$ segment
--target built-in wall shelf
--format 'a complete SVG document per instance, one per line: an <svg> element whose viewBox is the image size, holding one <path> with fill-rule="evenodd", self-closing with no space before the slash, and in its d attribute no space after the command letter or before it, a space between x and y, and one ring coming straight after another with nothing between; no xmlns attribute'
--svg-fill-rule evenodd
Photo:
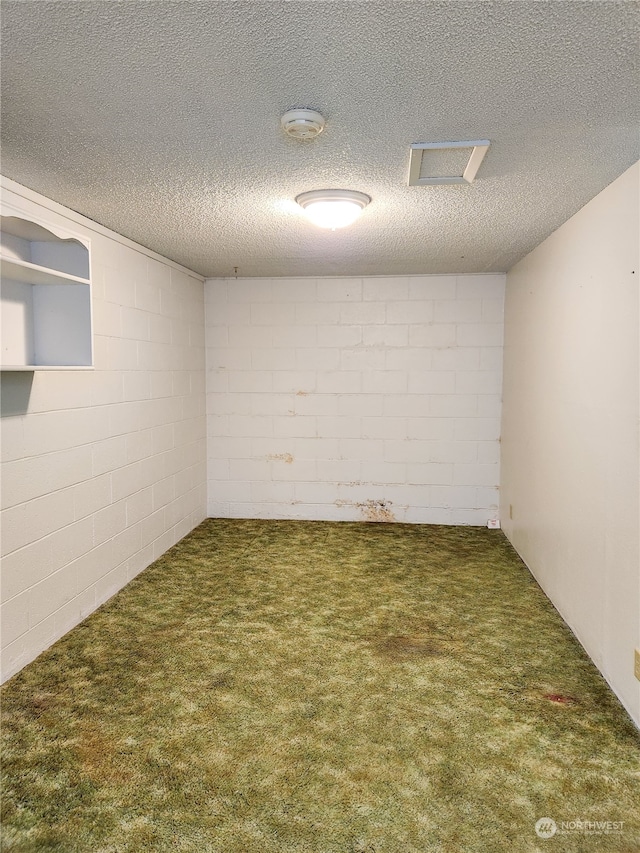
<svg viewBox="0 0 640 853"><path fill-rule="evenodd" d="M90 247L88 240L52 225L34 220L24 211L2 207L0 252L2 335L0 370L5 371L92 369L92 345Z"/></svg>
<svg viewBox="0 0 640 853"><path fill-rule="evenodd" d="M0 262L3 278L30 284L54 285L65 284L90 284L89 280L68 274L52 270L42 266L0 255Z"/></svg>
<svg viewBox="0 0 640 853"><path fill-rule="evenodd" d="M14 365L2 364L0 367L0 372L13 372L20 371L24 372L33 371L71 371L86 370L91 371L94 369L92 365L87 366L79 365L44 365L40 364L24 365Z"/></svg>

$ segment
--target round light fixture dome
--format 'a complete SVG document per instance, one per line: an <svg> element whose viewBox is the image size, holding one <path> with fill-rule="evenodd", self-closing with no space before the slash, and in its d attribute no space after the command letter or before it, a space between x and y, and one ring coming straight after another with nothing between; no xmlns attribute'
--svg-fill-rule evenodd
<svg viewBox="0 0 640 853"><path fill-rule="evenodd" d="M314 138L320 134L323 130L325 125L325 120L323 116L316 111L308 109L293 109L286 112L281 118L281 126L286 134L298 140L309 140Z"/></svg>
<svg viewBox="0 0 640 853"><path fill-rule="evenodd" d="M361 192L345 190L315 190L299 194L295 200L303 209L311 222L320 227L334 230L352 224L371 200L369 196Z"/></svg>

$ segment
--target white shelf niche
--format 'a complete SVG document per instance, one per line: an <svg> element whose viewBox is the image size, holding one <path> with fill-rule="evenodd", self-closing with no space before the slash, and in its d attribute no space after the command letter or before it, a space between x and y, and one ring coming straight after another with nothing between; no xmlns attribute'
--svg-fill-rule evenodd
<svg viewBox="0 0 640 853"><path fill-rule="evenodd" d="M0 367L4 371L26 371L46 369L90 369L92 365L91 287L89 242L55 227L38 223L22 212L5 209L1 218L1 238L0 243L2 359Z"/></svg>

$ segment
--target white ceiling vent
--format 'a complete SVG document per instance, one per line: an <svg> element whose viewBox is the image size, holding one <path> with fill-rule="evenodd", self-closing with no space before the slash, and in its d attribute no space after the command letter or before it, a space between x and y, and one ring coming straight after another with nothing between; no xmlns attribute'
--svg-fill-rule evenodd
<svg viewBox="0 0 640 853"><path fill-rule="evenodd" d="M415 186L458 184L471 184L490 145L490 140L469 141L426 143L416 143L411 145L408 185Z"/></svg>

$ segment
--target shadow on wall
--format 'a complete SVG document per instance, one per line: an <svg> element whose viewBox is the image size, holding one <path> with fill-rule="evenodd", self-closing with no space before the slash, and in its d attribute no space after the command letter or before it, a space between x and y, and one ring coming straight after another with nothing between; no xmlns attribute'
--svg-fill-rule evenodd
<svg viewBox="0 0 640 853"><path fill-rule="evenodd" d="M22 371L18 372L1 372L0 377L0 415L4 417L22 415L27 413L31 391L34 375L33 371Z"/></svg>

